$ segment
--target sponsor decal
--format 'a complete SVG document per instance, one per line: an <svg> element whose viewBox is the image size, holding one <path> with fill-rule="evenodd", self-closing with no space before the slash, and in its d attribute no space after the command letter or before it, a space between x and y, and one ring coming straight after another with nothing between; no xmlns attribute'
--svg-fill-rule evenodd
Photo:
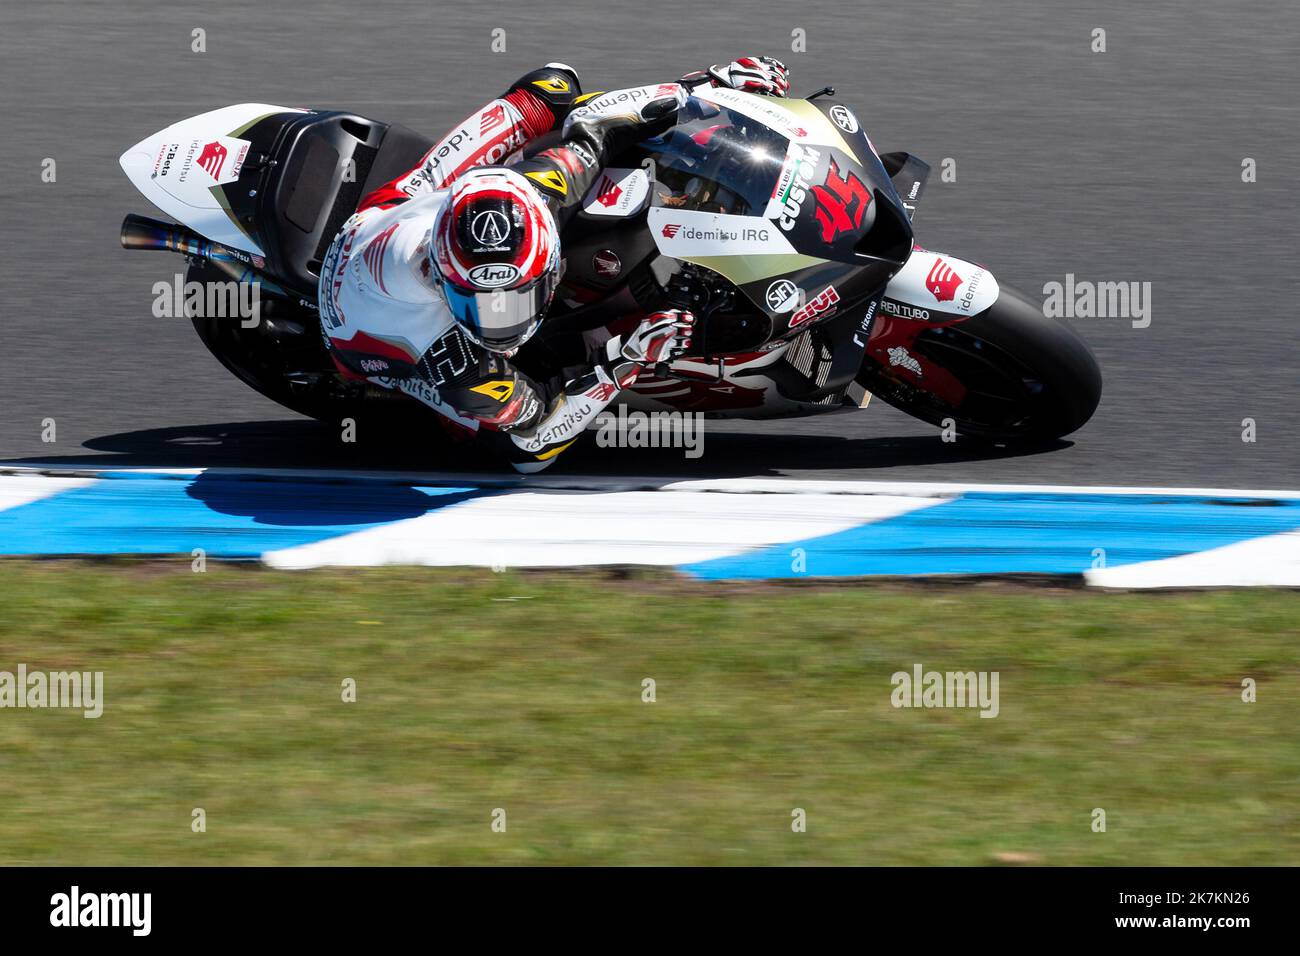
<svg viewBox="0 0 1300 956"><path fill-rule="evenodd" d="M237 179L242 169L244 162L252 143L244 142L233 163L231 168L230 175L232 179Z"/></svg>
<svg viewBox="0 0 1300 956"><path fill-rule="evenodd" d="M770 230L760 226L735 229L728 229L724 227L709 229L698 228L687 225L667 224L663 230L664 237L677 239L723 243L732 242L766 242L770 236Z"/></svg>
<svg viewBox="0 0 1300 956"><path fill-rule="evenodd" d="M489 263L474 267L469 271L468 276L470 282L479 288L492 289L504 287L515 283L519 278L520 273L518 268L508 263Z"/></svg>
<svg viewBox="0 0 1300 956"><path fill-rule="evenodd" d="M414 377L403 377L379 376L374 379L376 383L384 387L400 391L436 409L440 410L447 407L441 400L437 389L430 383L420 378Z"/></svg>
<svg viewBox="0 0 1300 956"><path fill-rule="evenodd" d="M591 389L586 392L587 396L598 402L607 402L612 399L617 389L613 383L599 383Z"/></svg>
<svg viewBox="0 0 1300 956"><path fill-rule="evenodd" d="M603 407L582 401L583 396L573 396L570 402L564 404L541 424L533 437L527 439L517 436L511 436L521 448L536 454L553 445L579 433L586 428L589 419L594 417ZM584 394L601 402L607 400L596 396L605 394L606 390L616 388L612 384L602 383ZM553 456L564 448L547 450L545 457Z"/></svg>
<svg viewBox="0 0 1300 956"><path fill-rule="evenodd" d="M765 299L770 310L776 313L782 313L793 310L800 302L801 292L794 282L788 279L780 279L771 283L766 290Z"/></svg>
<svg viewBox="0 0 1300 956"><path fill-rule="evenodd" d="M323 322L331 329L337 329L345 323L346 317L337 304L337 298L342 286L358 229L357 225L358 217L348 221L353 224L351 228L331 245L322 264L320 288L318 296L318 309Z"/></svg>
<svg viewBox="0 0 1300 956"><path fill-rule="evenodd" d="M221 171L228 153L227 148L218 141L213 141L205 144L197 160L199 166L209 173L214 180L220 180Z"/></svg>
<svg viewBox="0 0 1300 956"><path fill-rule="evenodd" d="M485 136L502 124L506 121L506 112L504 104L499 104L483 112L480 128L480 136Z"/></svg>
<svg viewBox="0 0 1300 956"><path fill-rule="evenodd" d="M502 107L504 124L493 127L488 134L475 133L470 126L464 126L451 133L427 154L421 170L404 181L399 188L409 195L415 195L423 191L423 182L439 187L443 186L459 171L472 165L493 165L501 162L525 142L522 128L510 122L510 113Z"/></svg>
<svg viewBox="0 0 1300 956"><path fill-rule="evenodd" d="M956 291L963 280L942 258L936 258L935 262L926 279L926 287L935 297L938 302L953 300Z"/></svg>
<svg viewBox="0 0 1300 956"><path fill-rule="evenodd" d="M676 258L731 256L792 255L793 248L785 235L768 220L759 217L677 210L670 211L662 207L653 207L648 211L647 224L661 253ZM773 268L765 274L759 270L753 276L770 281L778 275L790 272L789 268Z"/></svg>
<svg viewBox="0 0 1300 956"><path fill-rule="evenodd" d="M556 77L540 80L531 81L533 85L547 92L559 94L570 91L570 83L565 79Z"/></svg>
<svg viewBox="0 0 1300 956"><path fill-rule="evenodd" d="M803 209L803 203L810 189L821 154L820 149L792 144L787 159L787 167L778 179L774 201L779 204L780 214L777 219L779 227L787 232L793 229Z"/></svg>
<svg viewBox="0 0 1300 956"><path fill-rule="evenodd" d="M919 362L911 356L906 348L901 346L897 346L888 348L889 363L892 368L900 366L915 374L918 378L922 377L922 369Z"/></svg>
<svg viewBox="0 0 1300 956"><path fill-rule="evenodd" d="M922 321L930 321L932 315L928 310L890 299L885 299L881 305L882 311L898 317Z"/></svg>
<svg viewBox="0 0 1300 956"><path fill-rule="evenodd" d="M716 88L697 88L694 95L703 100L732 108L746 115L763 122L777 131L794 138L804 138L807 134L806 129L799 125L799 117L779 102L766 97L733 90L723 87Z"/></svg>
<svg viewBox="0 0 1300 956"><path fill-rule="evenodd" d="M644 170L637 168L631 169L605 168L586 194L582 211L588 215L610 217L625 217L640 211L649 195L649 177Z"/></svg>
<svg viewBox="0 0 1300 956"><path fill-rule="evenodd" d="M792 315L789 325L790 330L796 328L820 318L833 314L837 311L840 298L833 286L829 286Z"/></svg>
<svg viewBox="0 0 1300 956"><path fill-rule="evenodd" d="M830 119L841 129L847 133L852 134L858 131L859 125L853 113L844 105L837 104L829 110Z"/></svg>
<svg viewBox="0 0 1300 956"><path fill-rule="evenodd" d="M470 391L487 396L501 403L506 401L514 394L515 384L514 380L494 380L471 387Z"/></svg>
<svg viewBox="0 0 1300 956"><path fill-rule="evenodd" d="M542 172L526 172L526 177L564 196L568 195L568 183L563 174L557 170L550 170Z"/></svg>
<svg viewBox="0 0 1300 956"><path fill-rule="evenodd" d="M509 237L511 227L508 218L502 213L495 210L488 210L477 215L471 224L471 234L474 240L485 247L498 247Z"/></svg>
<svg viewBox="0 0 1300 956"><path fill-rule="evenodd" d="M879 300L873 298L854 335L853 341L861 348L866 348L870 335Z"/></svg>
<svg viewBox="0 0 1300 956"><path fill-rule="evenodd" d="M388 360L377 358L362 358L359 362L359 366L364 372L371 373L380 373L389 370L390 366Z"/></svg>
<svg viewBox="0 0 1300 956"><path fill-rule="evenodd" d="M595 253L592 260L593 269L598 276L610 278L617 277L621 272L622 265L620 257L611 249L602 249Z"/></svg>
<svg viewBox="0 0 1300 956"><path fill-rule="evenodd" d="M623 191L609 175L603 175L598 185L596 201L607 208L614 205L622 195Z"/></svg>
<svg viewBox="0 0 1300 956"><path fill-rule="evenodd" d="M983 277L985 276L987 270L979 269L970 279L966 287L958 304L959 309L965 312L970 312L975 299L977 290Z"/></svg>
<svg viewBox="0 0 1300 956"><path fill-rule="evenodd" d="M679 94L679 87L674 83L659 83L659 86L638 86L623 90L614 90L578 100L582 105L568 115L572 117L595 116L602 114L623 113L631 111L640 112L641 106L669 95L675 100Z"/></svg>
<svg viewBox="0 0 1300 956"><path fill-rule="evenodd" d="M413 173L406 179L398 185L398 189L409 197L414 197L425 191L425 184L431 184L433 180L429 170L422 169Z"/></svg>
<svg viewBox="0 0 1300 956"><path fill-rule="evenodd" d="M174 143L172 144L163 146L155 163L155 167L153 177L166 176L180 148L180 143Z"/></svg>
<svg viewBox="0 0 1300 956"><path fill-rule="evenodd" d="M830 243L846 232L853 232L860 228L871 199L871 194L864 184L850 171L847 176L841 175L838 165L832 157L824 184L813 188L813 193L817 202L816 217L821 227L823 241Z"/></svg>
<svg viewBox="0 0 1300 956"><path fill-rule="evenodd" d="M192 168L195 156L199 146L198 139L190 142L186 155L181 165L177 179L178 182L185 182Z"/></svg>
<svg viewBox="0 0 1300 956"><path fill-rule="evenodd" d="M387 295L388 291L385 284L383 274L385 254L394 234L401 224L395 223L376 236L367 244L362 256L365 265L381 290Z"/></svg>

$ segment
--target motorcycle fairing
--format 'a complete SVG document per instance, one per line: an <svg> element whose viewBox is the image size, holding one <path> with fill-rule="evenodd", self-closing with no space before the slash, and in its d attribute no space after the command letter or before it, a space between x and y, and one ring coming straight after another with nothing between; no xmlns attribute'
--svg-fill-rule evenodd
<svg viewBox="0 0 1300 956"><path fill-rule="evenodd" d="M175 123L134 145L120 156L120 165L132 184L160 210L213 241L256 255L266 254L258 241L246 231L232 212L226 190L238 182L252 143L242 135L263 119L279 114L304 114L305 110L248 102L211 111Z"/></svg>
<svg viewBox="0 0 1300 956"><path fill-rule="evenodd" d="M998 297L999 287L997 280L985 267L950 255L933 252L916 247L907 261L886 286L883 311L919 321L945 322L976 315L991 307Z"/></svg>

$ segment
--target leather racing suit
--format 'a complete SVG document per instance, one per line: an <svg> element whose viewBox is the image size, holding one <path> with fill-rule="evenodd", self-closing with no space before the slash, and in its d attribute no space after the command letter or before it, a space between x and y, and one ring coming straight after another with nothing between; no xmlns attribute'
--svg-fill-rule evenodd
<svg viewBox="0 0 1300 956"><path fill-rule="evenodd" d="M691 316L681 313L658 313L631 334L613 337L589 357L589 370L567 381L536 382L516 369L507 356L480 348L460 330L430 276L429 230L448 196L447 186L469 167L507 163L537 189L562 232L612 151L624 145L623 133L647 137L684 102L689 87L701 82L731 82L713 70L690 75L681 81L603 93L582 94L575 70L556 62L522 76L507 91L459 123L410 170L366 196L332 244L323 261L318 293L322 332L340 374L399 390L421 401L463 430L491 436L493 444L520 471L541 471L569 446L644 368L680 352L689 341ZM543 135L562 130L560 143L521 160L520 151Z"/></svg>

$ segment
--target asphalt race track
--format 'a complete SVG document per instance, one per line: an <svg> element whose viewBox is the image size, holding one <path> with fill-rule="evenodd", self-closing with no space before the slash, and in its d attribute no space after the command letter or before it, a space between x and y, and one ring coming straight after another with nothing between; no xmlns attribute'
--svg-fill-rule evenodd
<svg viewBox="0 0 1300 956"><path fill-rule="evenodd" d="M1 199L6 230L0 271L6 362L0 389L0 464L370 467L435 468L416 436L398 452L339 443L337 430L301 419L248 390L209 357L186 321L153 318L151 286L176 272L180 259L122 251L116 238L123 213L154 214L116 164L122 149L176 119L244 100L352 110L440 132L525 70L557 58L578 67L589 90L657 81L746 52L770 52L790 62L796 94L833 83L882 149L910 149L936 167L917 224L918 242L988 264L1001 282L1036 296L1052 280L1151 282L1152 324L1139 329L1123 318L1075 320L1103 364L1106 391L1094 420L1061 447L1018 456L941 441L935 430L876 403L864 414L770 423L719 423L708 430L703 458L688 461L680 451L573 449L549 474L749 475L954 481L1285 488L1297 486L1296 403L1300 347L1296 313L1300 62L1295 58L1300 9L1281 0L1203 4L1003 0L999 2L778 4L768 0L612 5L589 2L464 4L419 0L312 4L234 0L210 6L72 1L5 5L0 15ZM937 168L945 157L956 159L957 181L942 183ZM507 53L489 52L494 28L506 29ZM794 28L807 32L807 53L789 53ZM194 28L206 29L207 53L190 52ZM1258 182L1242 183L1244 157L1257 160ZM1242 443L1242 419L1257 421L1258 441ZM42 160L57 161L57 182L41 182ZM57 442L41 442L42 420L56 420ZM1092 53L1091 33L1104 27L1108 51Z"/></svg>

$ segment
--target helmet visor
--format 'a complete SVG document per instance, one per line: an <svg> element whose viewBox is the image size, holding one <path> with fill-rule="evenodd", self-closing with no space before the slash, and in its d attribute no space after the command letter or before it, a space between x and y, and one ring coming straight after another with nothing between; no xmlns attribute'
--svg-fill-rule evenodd
<svg viewBox="0 0 1300 956"><path fill-rule="evenodd" d="M542 321L549 306L556 287L557 278L554 270L549 269L530 285L512 289L474 290L464 288L444 278L439 284L453 317L473 340L490 351L505 352L518 348L532 336Z"/></svg>

